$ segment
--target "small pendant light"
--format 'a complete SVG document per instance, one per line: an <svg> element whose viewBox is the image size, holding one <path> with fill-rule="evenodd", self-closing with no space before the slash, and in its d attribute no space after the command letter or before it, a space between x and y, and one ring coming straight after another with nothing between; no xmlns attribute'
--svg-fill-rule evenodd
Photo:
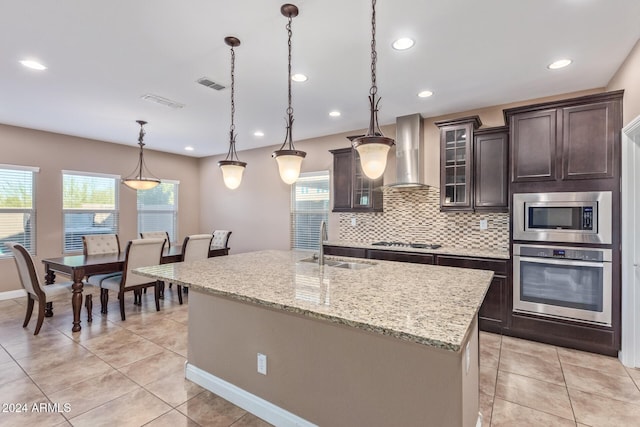
<svg viewBox="0 0 640 427"><path fill-rule="evenodd" d="M226 44L230 46L231 56L231 116L230 135L229 150L225 160L218 161L218 165L221 169L225 186L232 190L238 188L241 183L242 177L247 163L240 161L236 152L235 143L236 136L235 131L234 117L235 113L235 103L234 99L235 91L235 54L234 47L240 46L240 40L232 35L224 38Z"/></svg>
<svg viewBox="0 0 640 427"><path fill-rule="evenodd" d="M276 159L278 166L281 179L287 184L293 184L297 179L299 175L303 158L306 156L306 152L295 149L292 136L293 116L291 89L292 74L291 73L292 32L291 28L292 18L298 15L299 11L295 5L289 4L284 4L281 8L281 14L288 18L288 23L286 27L288 34L288 107L286 111L288 117L287 123L285 140L279 150L273 152L272 156Z"/></svg>
<svg viewBox="0 0 640 427"><path fill-rule="evenodd" d="M131 188L137 190L147 190L156 187L161 181L150 173L144 161L143 154L143 148L145 145L143 141L145 134L143 126L148 122L141 120L136 121L140 126L138 142L140 149L139 154L139 158L137 166L133 173L128 177L123 179L122 183ZM143 170L146 172L143 176Z"/></svg>
<svg viewBox="0 0 640 427"><path fill-rule="evenodd" d="M376 99L377 92L376 77L376 66L377 58L375 34L376 34L376 14L375 10L376 0L372 0L372 15L371 68L371 85L369 98L370 104L370 121L368 130L366 135L353 139L353 146L357 151L360 157L362 169L365 175L371 179L376 179L382 176L386 167L387 155L390 147L394 145L394 140L383 135L379 127L377 114L380 98Z"/></svg>

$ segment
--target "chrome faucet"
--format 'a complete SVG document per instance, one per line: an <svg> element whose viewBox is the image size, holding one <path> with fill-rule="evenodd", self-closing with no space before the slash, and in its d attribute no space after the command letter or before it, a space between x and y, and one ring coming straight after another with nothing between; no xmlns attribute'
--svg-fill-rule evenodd
<svg viewBox="0 0 640 427"><path fill-rule="evenodd" d="M323 242L327 240L328 240L327 225L325 221L321 221L320 232L320 246L319 250L318 261L319 265L324 265L324 253Z"/></svg>

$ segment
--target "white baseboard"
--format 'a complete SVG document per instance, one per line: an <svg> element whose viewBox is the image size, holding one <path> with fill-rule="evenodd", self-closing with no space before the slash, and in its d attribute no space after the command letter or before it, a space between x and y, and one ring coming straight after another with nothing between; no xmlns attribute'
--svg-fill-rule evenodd
<svg viewBox="0 0 640 427"><path fill-rule="evenodd" d="M0 292L0 300L4 300L13 299L17 298L24 297L27 295L26 291L23 289L19 289L19 290Z"/></svg>
<svg viewBox="0 0 640 427"><path fill-rule="evenodd" d="M186 362L185 371L186 378L193 382L255 415L276 426L293 427L301 426L308 427L317 427L316 425L263 399L244 390L197 367Z"/></svg>

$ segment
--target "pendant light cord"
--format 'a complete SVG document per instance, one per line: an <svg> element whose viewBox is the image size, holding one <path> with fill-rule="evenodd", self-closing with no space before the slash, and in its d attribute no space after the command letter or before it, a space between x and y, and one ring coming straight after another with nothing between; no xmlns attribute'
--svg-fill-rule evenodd
<svg viewBox="0 0 640 427"><path fill-rule="evenodd" d="M237 162L239 160L236 152L235 143L236 136L235 133L235 125L234 121L235 111L235 52L233 46L231 46L231 110L230 140L229 150L225 160L229 160L234 161L234 157Z"/></svg>
<svg viewBox="0 0 640 427"><path fill-rule="evenodd" d="M282 151L288 142L288 150L296 150L293 144L292 129L294 120L293 118L292 95L292 68L291 64L292 60L292 16L288 15L288 22L286 26L288 37L288 107L286 111L287 115L287 122L285 139L280 149Z"/></svg>
<svg viewBox="0 0 640 427"><path fill-rule="evenodd" d="M377 94L376 73L377 56L376 45L376 13L375 8L376 4L376 0L372 0L372 14L371 23L372 27L371 54L371 82L370 95L374 96Z"/></svg>

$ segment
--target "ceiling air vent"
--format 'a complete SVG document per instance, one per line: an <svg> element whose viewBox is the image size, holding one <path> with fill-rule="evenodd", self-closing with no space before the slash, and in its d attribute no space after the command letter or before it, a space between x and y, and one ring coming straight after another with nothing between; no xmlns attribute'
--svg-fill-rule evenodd
<svg viewBox="0 0 640 427"><path fill-rule="evenodd" d="M166 98L151 94L146 94L141 96L142 99L152 102L174 109L181 109L185 107L185 105L171 100Z"/></svg>
<svg viewBox="0 0 640 427"><path fill-rule="evenodd" d="M222 85L218 83L217 83L206 77L201 78L196 81L200 84L213 89L219 91L225 88L226 87Z"/></svg>

